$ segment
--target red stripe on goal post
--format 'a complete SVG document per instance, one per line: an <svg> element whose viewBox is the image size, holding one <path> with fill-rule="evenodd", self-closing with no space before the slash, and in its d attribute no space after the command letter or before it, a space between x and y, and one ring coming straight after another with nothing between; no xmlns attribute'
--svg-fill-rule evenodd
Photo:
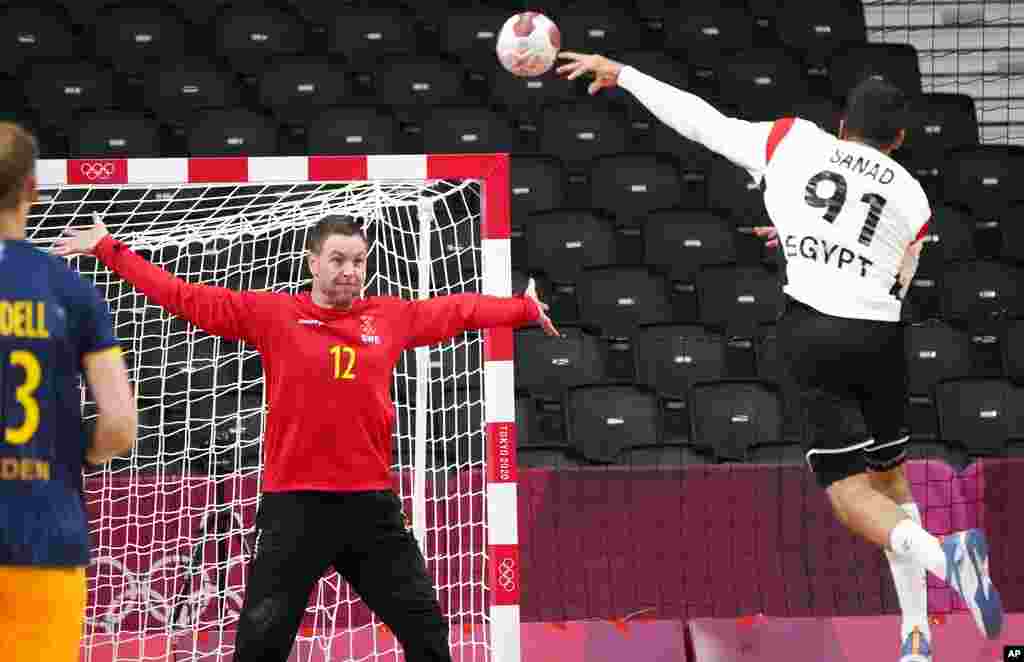
<svg viewBox="0 0 1024 662"><path fill-rule="evenodd" d="M308 176L311 181L340 181L351 180L362 181L368 179L368 158L364 156L311 156L308 160Z"/></svg>
<svg viewBox="0 0 1024 662"><path fill-rule="evenodd" d="M201 157L189 159L187 177L189 183L245 183L249 180L248 157Z"/></svg>
<svg viewBox="0 0 1024 662"><path fill-rule="evenodd" d="M509 239L511 234L510 211L510 163L508 154L473 154L427 155L427 174L429 179L482 179L483 219L481 225L481 238L486 239Z"/></svg>
<svg viewBox="0 0 1024 662"><path fill-rule="evenodd" d="M514 352L514 335L512 329L505 327L501 328L486 329L483 331L484 337L484 361L509 361L513 360Z"/></svg>

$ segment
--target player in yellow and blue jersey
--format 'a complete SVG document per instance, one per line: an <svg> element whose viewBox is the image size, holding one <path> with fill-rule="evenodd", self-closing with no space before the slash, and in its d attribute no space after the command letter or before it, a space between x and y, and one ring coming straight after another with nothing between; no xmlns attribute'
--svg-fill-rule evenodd
<svg viewBox="0 0 1024 662"><path fill-rule="evenodd" d="M78 661L86 595L85 569L89 560L87 521L82 498L82 463L101 464L129 450L136 440L137 414L124 361L113 331L110 312L95 287L73 272L59 259L26 242L26 219L36 195L35 163L37 151L35 139L18 125L0 122L0 427L4 428L0 448L0 656L3 660L67 662ZM80 376L84 376L97 405L98 415L92 439L88 439L81 415Z"/></svg>

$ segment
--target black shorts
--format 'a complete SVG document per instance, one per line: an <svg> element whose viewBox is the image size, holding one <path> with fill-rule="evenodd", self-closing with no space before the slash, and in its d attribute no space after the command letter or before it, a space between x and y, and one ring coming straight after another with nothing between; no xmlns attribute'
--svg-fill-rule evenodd
<svg viewBox="0 0 1024 662"><path fill-rule="evenodd" d="M404 518L400 499L391 491L347 493L303 492L263 493L257 517L257 539L255 553L250 562L242 610L239 619L233 662L287 662L313 587L325 571L332 566L339 573L402 644L406 662L450 662L449 625L442 612L422 553Z"/></svg>
<svg viewBox="0 0 1024 662"><path fill-rule="evenodd" d="M904 327L903 323L844 318L827 315L787 296L786 308L778 323L777 332L780 353L801 391L802 407L807 427L803 436L807 461L822 488L847 477L868 471L886 471L904 462L908 430L905 424L907 381L904 351Z"/></svg>

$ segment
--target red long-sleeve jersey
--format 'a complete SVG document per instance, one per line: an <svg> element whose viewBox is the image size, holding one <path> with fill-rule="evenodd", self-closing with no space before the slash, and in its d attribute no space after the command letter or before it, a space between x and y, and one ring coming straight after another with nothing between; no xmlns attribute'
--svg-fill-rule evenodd
<svg viewBox="0 0 1024 662"><path fill-rule="evenodd" d="M317 306L308 295L235 290L187 283L137 255L122 243L109 236L100 241L93 253L108 267L164 309L211 334L252 344L261 354L265 377L265 389L268 409L265 429L263 489L269 492L300 490L347 491L392 489L390 470L394 407L389 394L393 371L403 349L435 344L472 329L521 326L539 319L538 305L522 296L498 297L476 294L458 294L414 302L392 297L371 297L354 301L350 309L342 311Z"/></svg>

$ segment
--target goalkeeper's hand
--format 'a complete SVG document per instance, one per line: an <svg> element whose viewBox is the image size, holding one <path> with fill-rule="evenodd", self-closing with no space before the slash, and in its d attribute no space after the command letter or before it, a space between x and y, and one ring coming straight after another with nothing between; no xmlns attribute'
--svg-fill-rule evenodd
<svg viewBox="0 0 1024 662"><path fill-rule="evenodd" d="M557 73L563 75L569 80L573 80L585 74L591 74L595 79L588 85L588 94L593 95L605 87L615 87L618 83L619 75L623 68L623 64L596 54L583 54L566 51L558 53L558 59L566 59L572 61L557 68Z"/></svg>
<svg viewBox="0 0 1024 662"><path fill-rule="evenodd" d="M523 296L534 301L537 304L539 315L537 322L541 325L547 335L552 336L559 336L560 334L547 314L549 306L538 299L536 292L535 280L530 277Z"/></svg>
<svg viewBox="0 0 1024 662"><path fill-rule="evenodd" d="M93 214L94 225L79 229L69 228L64 235L55 241L52 251L56 255L64 257L80 254L91 254L99 242L109 233L99 214Z"/></svg>

